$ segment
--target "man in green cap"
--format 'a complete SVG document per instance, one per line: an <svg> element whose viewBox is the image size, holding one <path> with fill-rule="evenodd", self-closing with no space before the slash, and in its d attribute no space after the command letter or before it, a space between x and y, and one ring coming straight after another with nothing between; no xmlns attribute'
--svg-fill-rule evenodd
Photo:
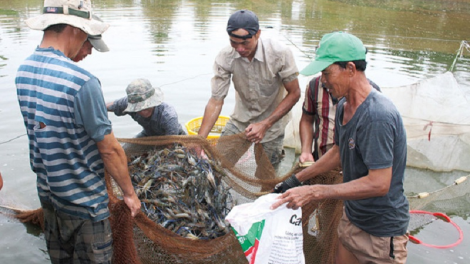
<svg viewBox="0 0 470 264"><path fill-rule="evenodd" d="M365 59L366 49L361 40L350 34L342 32L327 33L321 40L315 60L300 73L308 76L322 71L321 81L335 98L341 98L336 109L334 146L314 164L276 186L274 192L283 193L272 207L276 208L282 204L287 203L287 207L296 209L312 201L318 201L326 199L340 199L344 201L344 211L338 227L338 236L339 240L335 263L405 263L407 255L406 245L408 240L407 231L409 220L409 205L404 192L403 185L407 151L406 144L406 133L401 116L392 102L373 88L365 76L366 63ZM311 185L301 186L302 182L333 169L341 165L343 170L343 183L332 185Z"/></svg>

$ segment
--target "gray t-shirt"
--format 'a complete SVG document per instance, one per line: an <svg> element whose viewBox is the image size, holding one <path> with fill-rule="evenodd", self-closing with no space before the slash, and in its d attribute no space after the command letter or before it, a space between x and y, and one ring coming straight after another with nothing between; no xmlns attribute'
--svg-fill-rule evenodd
<svg viewBox="0 0 470 264"><path fill-rule="evenodd" d="M127 107L128 103L127 96L114 102L110 109L112 111L118 116L128 114L138 123L143 127L143 131L139 133L136 137L153 136L176 135L186 135L186 132L182 128L178 121L178 116L176 111L174 107L163 102L161 105L156 106L151 117L145 118L134 112L123 112Z"/></svg>
<svg viewBox="0 0 470 264"><path fill-rule="evenodd" d="M342 126L345 98L341 99L337 108L335 126L335 144L339 146L344 182L348 182L368 175L370 169L382 169L392 167L392 178L389 191L385 196L354 200L348 200L344 202L346 214L351 222L359 228L372 235L380 237L397 236L405 234L409 223L409 204L404 192L403 184L407 153L406 133L401 116L391 100L373 88L365 101L359 106L354 115L348 123Z"/></svg>

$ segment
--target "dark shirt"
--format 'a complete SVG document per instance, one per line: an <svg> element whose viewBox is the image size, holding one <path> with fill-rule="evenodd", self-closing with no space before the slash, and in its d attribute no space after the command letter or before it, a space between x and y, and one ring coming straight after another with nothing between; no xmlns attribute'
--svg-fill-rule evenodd
<svg viewBox="0 0 470 264"><path fill-rule="evenodd" d="M405 235L409 221L409 204L404 192L403 184L407 153L406 132L401 116L394 104L382 94L373 88L365 101L359 106L354 115L346 124L342 124L345 99L339 101L336 114L335 135L335 144L339 147L343 174L343 181L347 182L361 178L369 174L369 170L392 168L392 177L388 193L384 196L344 201L345 211L350 221L357 227L374 236L387 237Z"/></svg>
<svg viewBox="0 0 470 264"><path fill-rule="evenodd" d="M127 108L128 102L127 97L125 97L115 101L109 109L114 112L118 116L122 116L127 114L131 116L137 123L143 127L143 131L138 134L137 137L153 136L176 135L186 135L186 132L182 128L178 121L178 116L174 107L164 102L154 108L153 114L149 118L145 118L140 115L136 112L123 112Z"/></svg>

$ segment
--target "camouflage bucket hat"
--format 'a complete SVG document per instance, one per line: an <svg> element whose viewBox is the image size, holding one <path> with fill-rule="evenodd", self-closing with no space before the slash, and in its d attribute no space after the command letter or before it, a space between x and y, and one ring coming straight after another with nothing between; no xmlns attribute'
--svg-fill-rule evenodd
<svg viewBox="0 0 470 264"><path fill-rule="evenodd" d="M159 87L152 87L150 81L146 79L136 79L130 83L126 89L127 96L128 100L128 105L124 112L138 112L145 109L157 106L161 104L163 100L163 94Z"/></svg>

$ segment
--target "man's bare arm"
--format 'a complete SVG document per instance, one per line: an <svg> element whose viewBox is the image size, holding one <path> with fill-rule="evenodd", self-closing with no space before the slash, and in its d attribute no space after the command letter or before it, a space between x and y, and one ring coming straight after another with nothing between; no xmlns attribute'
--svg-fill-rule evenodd
<svg viewBox="0 0 470 264"><path fill-rule="evenodd" d="M224 103L224 99L216 99L211 97L207 105L206 105L204 114L200 129L199 128L198 135L205 137L203 138L207 138L212 128L216 122L221 112Z"/></svg>
<svg viewBox="0 0 470 264"><path fill-rule="evenodd" d="M325 173L337 168L341 165L339 149L337 145L333 145L333 147L329 150L323 156L319 158L317 162L296 174L297 179L302 182L315 177L323 173Z"/></svg>
<svg viewBox="0 0 470 264"><path fill-rule="evenodd" d="M312 153L313 136L314 130L313 131L314 119L314 115L309 115L304 113L303 112L300 120L299 127L301 146L301 153L299 159L300 162L312 161L313 163L314 159Z"/></svg>
<svg viewBox="0 0 470 264"><path fill-rule="evenodd" d="M288 190L279 197L279 201L273 204L271 208L274 209L287 202L287 208L291 208L296 209L312 201L318 201L326 199L354 200L385 196L389 192L392 176L392 167L389 168L370 170L368 175L352 181L345 183L329 185L322 185L322 184L303 186L294 188Z"/></svg>
<svg viewBox="0 0 470 264"><path fill-rule="evenodd" d="M389 191L390 186L392 177L392 167L389 168L370 170L368 175L346 183L331 185L330 188L329 198L339 199L344 200L353 200L364 199L372 197L378 197L386 195Z"/></svg>
<svg viewBox="0 0 470 264"><path fill-rule="evenodd" d="M114 102L115 101L106 103L106 107L108 112L111 112L111 110L112 112L111 107L114 103Z"/></svg>
<svg viewBox="0 0 470 264"><path fill-rule="evenodd" d="M123 197L124 201L131 211L132 216L134 216L140 211L141 203L134 191L129 174L127 163L127 158L124 151L112 132L110 134L106 135L102 141L97 142L98 149L105 166L105 168L116 182L123 192Z"/></svg>
<svg viewBox="0 0 470 264"><path fill-rule="evenodd" d="M291 110L292 107L296 104L300 97L300 89L298 79L294 80L284 84L287 94L284 98L269 117L260 122L249 125L245 130L246 135L247 139L255 143L259 143L264 137L266 132L272 125L278 121Z"/></svg>

